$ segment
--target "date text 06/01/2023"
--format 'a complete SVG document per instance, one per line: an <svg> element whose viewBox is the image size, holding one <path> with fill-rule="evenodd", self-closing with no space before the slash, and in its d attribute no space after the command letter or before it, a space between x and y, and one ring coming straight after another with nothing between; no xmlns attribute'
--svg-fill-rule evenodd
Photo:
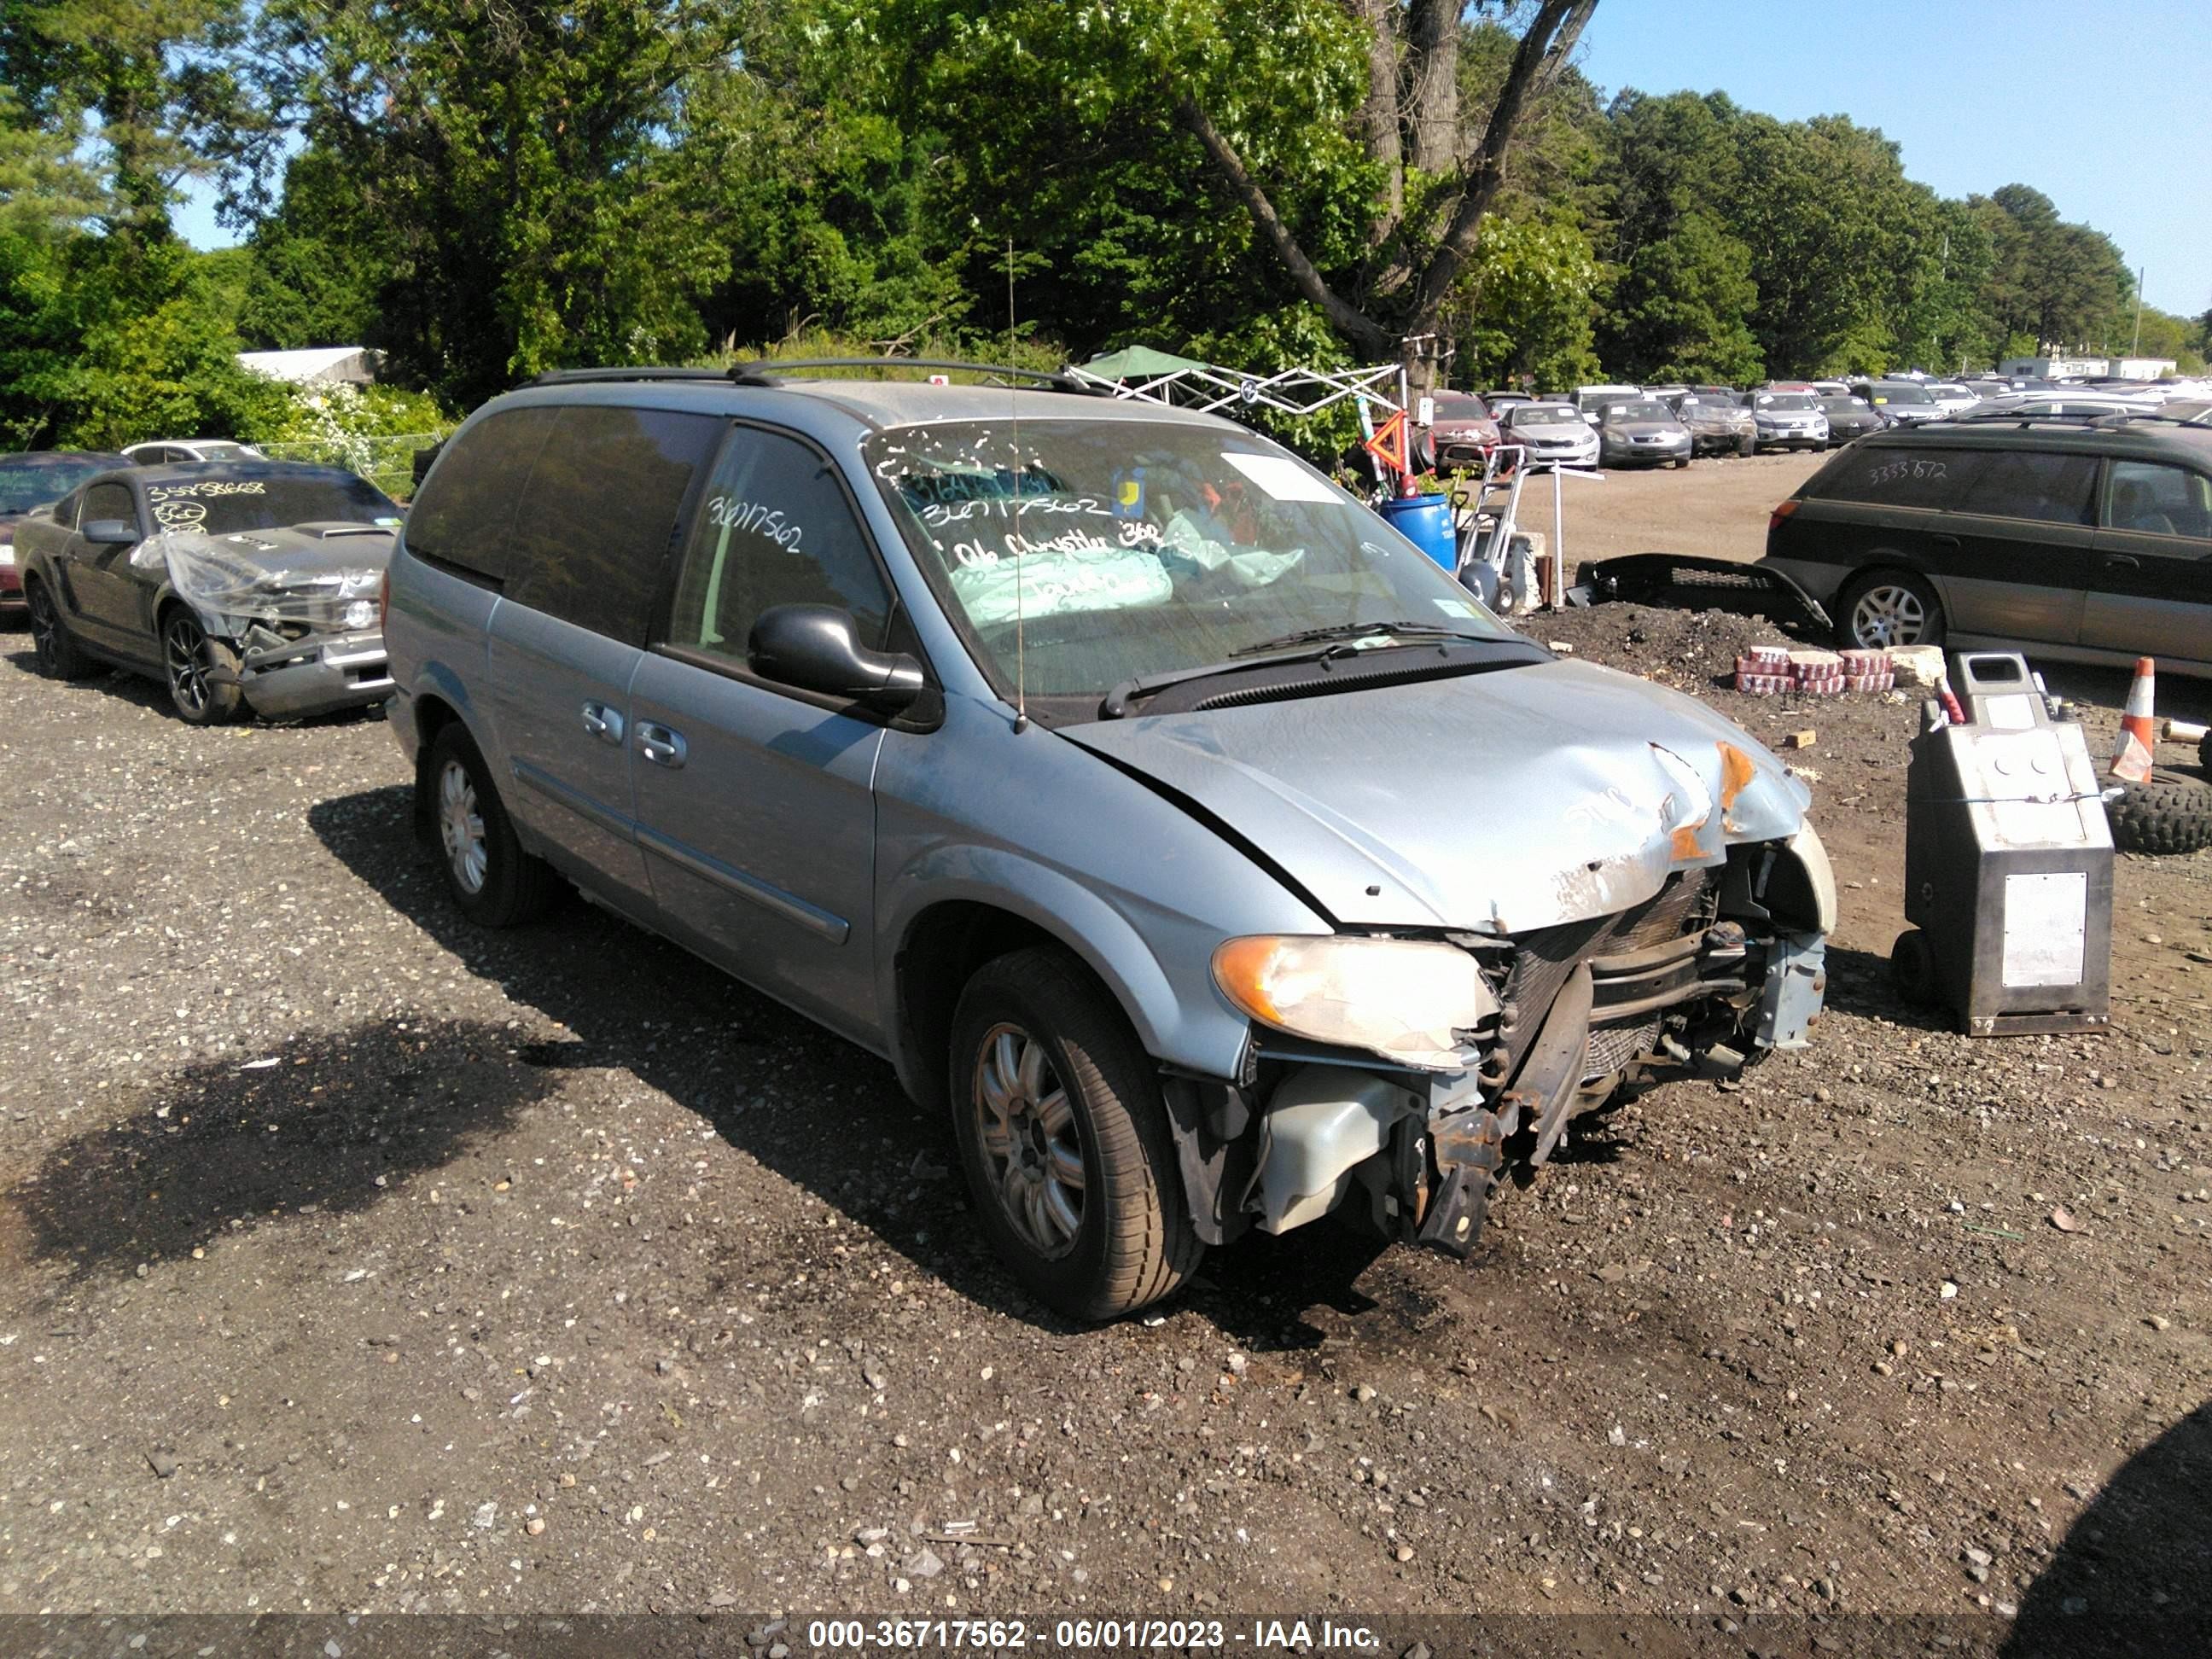
<svg viewBox="0 0 2212 1659"><path fill-rule="evenodd" d="M1382 1638L1364 1626L1299 1619L1255 1619L1241 1626L1219 1620L1121 1618L1060 1619L1051 1622L1012 1619L874 1619L811 1620L805 1627L806 1645L815 1651L930 1650L1109 1651L1158 1648L1174 1651L1245 1649L1260 1652L1377 1651Z"/></svg>

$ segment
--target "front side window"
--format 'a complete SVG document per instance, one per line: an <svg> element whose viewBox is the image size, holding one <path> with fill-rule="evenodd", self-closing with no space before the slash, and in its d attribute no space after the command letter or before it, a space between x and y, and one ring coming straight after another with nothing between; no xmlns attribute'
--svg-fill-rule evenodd
<svg viewBox="0 0 2212 1659"><path fill-rule="evenodd" d="M2199 538L2212 538L2212 483L2203 475L2174 465L2135 461L2113 462L2107 494L2106 522L2114 530Z"/></svg>
<svg viewBox="0 0 2212 1659"><path fill-rule="evenodd" d="M1304 630L1363 629L1387 623L1481 640L1513 640L1441 566L1343 491L1265 440L1224 427L1133 420L994 419L890 429L865 441L866 459L921 570L1000 684L1023 684L1029 696L1097 699L1125 679L1182 672L1263 653Z"/></svg>
<svg viewBox="0 0 2212 1659"><path fill-rule="evenodd" d="M126 486L113 483L94 485L86 492L82 521L88 524L104 520L121 520L136 526L137 523L137 513L131 491Z"/></svg>
<svg viewBox="0 0 2212 1659"><path fill-rule="evenodd" d="M2068 524L2090 524L2097 468L2094 456L2018 450L1989 453L1980 471L1956 503L1958 509L1971 514Z"/></svg>
<svg viewBox="0 0 2212 1659"><path fill-rule="evenodd" d="M823 454L794 438L740 426L732 430L694 515L668 630L669 645L744 664L753 623L771 607L790 604L828 605L852 613L862 644L880 648L886 641L892 607L890 592L834 467Z"/></svg>

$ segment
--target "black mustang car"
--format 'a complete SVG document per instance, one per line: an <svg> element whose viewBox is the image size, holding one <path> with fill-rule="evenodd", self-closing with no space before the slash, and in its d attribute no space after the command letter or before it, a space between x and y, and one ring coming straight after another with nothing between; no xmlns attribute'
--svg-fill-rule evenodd
<svg viewBox="0 0 2212 1659"><path fill-rule="evenodd" d="M402 510L374 487L346 470L257 460L116 467L19 522L15 545L40 671L64 679L108 664L164 679L179 716L193 724L219 724L246 708L267 718L291 719L382 702L391 691L377 602Z"/></svg>

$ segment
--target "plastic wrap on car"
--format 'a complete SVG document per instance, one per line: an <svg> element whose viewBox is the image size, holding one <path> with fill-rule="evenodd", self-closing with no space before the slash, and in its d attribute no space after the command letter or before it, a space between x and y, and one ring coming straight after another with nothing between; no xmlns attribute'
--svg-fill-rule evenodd
<svg viewBox="0 0 2212 1659"><path fill-rule="evenodd" d="M370 627L384 571L381 566L295 568L264 561L282 544L249 532L221 536L162 532L140 544L130 557L141 568L166 568L171 589L191 605L210 626L228 629L225 619L300 624L314 632L332 632Z"/></svg>

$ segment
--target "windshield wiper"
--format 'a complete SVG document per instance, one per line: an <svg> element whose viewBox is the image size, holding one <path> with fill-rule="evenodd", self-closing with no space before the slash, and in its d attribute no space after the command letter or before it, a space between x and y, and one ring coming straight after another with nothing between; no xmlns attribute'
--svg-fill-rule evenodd
<svg viewBox="0 0 2212 1659"><path fill-rule="evenodd" d="M1480 638L1460 630L1417 620L1337 623L1304 629L1242 647L1228 653L1232 659L1323 641L1348 641L1364 637L1400 635L1411 638Z"/></svg>
<svg viewBox="0 0 2212 1659"><path fill-rule="evenodd" d="M1349 641L1376 635L1401 635L1410 642L1437 646L1451 641L1468 646L1521 647L1543 654L1533 641L1515 638L1478 635L1422 623L1342 624L1310 629L1240 648L1218 662L1123 680L1109 690L1100 704L1101 716L1113 720L1127 716L1133 702L1174 686L1249 669L1304 662L1325 662L1355 651ZM1275 653L1265 659L1255 659L1261 652Z"/></svg>

